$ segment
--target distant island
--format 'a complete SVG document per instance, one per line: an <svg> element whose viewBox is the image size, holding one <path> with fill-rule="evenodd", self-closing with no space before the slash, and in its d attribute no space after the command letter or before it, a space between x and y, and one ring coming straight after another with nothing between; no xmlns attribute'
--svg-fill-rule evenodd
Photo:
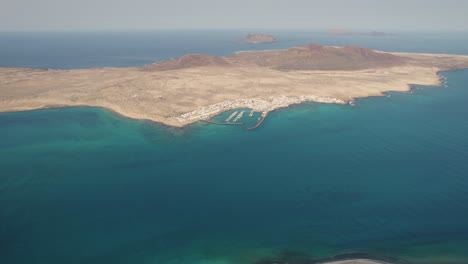
<svg viewBox="0 0 468 264"><path fill-rule="evenodd" d="M250 34L246 36L244 40L240 41L243 43L254 44L268 43L271 43L276 41L276 39L274 36L266 34Z"/></svg>
<svg viewBox="0 0 468 264"><path fill-rule="evenodd" d="M327 33L330 35L353 35L372 36L385 36L390 35L390 34L383 32L378 31L362 32L350 30L342 29L332 29L327 31Z"/></svg>
<svg viewBox="0 0 468 264"><path fill-rule="evenodd" d="M271 50L243 52L224 57L199 54L192 54L175 59L140 67L63 70L55 70L20 68L0 68L0 111L18 111L54 107L77 106L92 106L108 108L127 117L152 120L171 126L180 127L202 120L206 120L228 110L240 108L249 108L265 116L271 111L307 101L342 104L350 103L357 98L372 96L381 96L388 91L409 91L411 84L426 85L442 85L439 71L468 68L468 56L443 54L389 53L353 46L339 47L311 44L306 46L294 47L284 50Z"/></svg>

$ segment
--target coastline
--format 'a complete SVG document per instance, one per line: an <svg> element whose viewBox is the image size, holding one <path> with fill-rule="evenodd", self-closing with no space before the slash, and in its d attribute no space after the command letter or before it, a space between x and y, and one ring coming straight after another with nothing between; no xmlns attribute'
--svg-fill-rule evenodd
<svg viewBox="0 0 468 264"><path fill-rule="evenodd" d="M112 106L108 106L84 104L79 104L73 105L67 104L44 105L35 107L5 110L0 110L0 113L9 113L42 110L63 108L72 107L81 107L100 108L108 110L120 116L127 118L139 120L144 120L158 123L165 126L171 127L182 128L198 122L214 123L210 119L223 113L240 108L247 108L252 110L255 112L261 112L262 116L266 116L270 112L288 108L294 105L297 105L308 102L343 104L347 103L335 98L321 98L317 100L311 100L304 96L302 97L291 98L283 97L272 99L273 102L286 99L286 102L276 105L269 105L266 100L258 99L243 99L232 101L226 101L184 114L173 119L180 121L172 123L165 120L147 117L149 116L131 114L114 109ZM258 105L252 104L252 102L262 102ZM236 125L236 123L228 123L231 125ZM324 101L328 99L329 101Z"/></svg>
<svg viewBox="0 0 468 264"><path fill-rule="evenodd" d="M372 97L379 97L386 96L386 92L410 92L414 85L421 85L419 84L407 84L405 89L393 89L384 91L380 94L351 98L345 101L341 99L328 97L308 96L302 96L292 97L280 96L276 98L269 98L268 100L260 99L241 99L230 101L225 101L183 114L173 118L177 121L150 117L144 114L129 113L121 110L112 105L88 104L46 104L38 106L26 107L16 107L12 109L0 109L0 111L5 113L12 112L32 111L37 110L72 107L92 107L103 108L123 117L133 119L155 122L165 126L177 128L183 128L197 122L204 122L212 118L225 112L241 108L247 108L257 112L261 112L263 116L271 112L291 107L291 106L309 102L339 104L347 104L354 105L355 100ZM445 82L446 78L441 75L444 71L437 71L437 80L432 84L428 84L423 86L443 86Z"/></svg>
<svg viewBox="0 0 468 264"><path fill-rule="evenodd" d="M155 122L165 126L177 128L183 128L197 122L205 122L210 119L225 112L241 108L247 108L266 116L268 113L291 107L291 106L309 102L332 104L348 104L353 105L356 100L365 98L386 96L386 92L410 92L414 85L421 85L419 84L411 84L407 83L406 89L393 89L384 91L380 94L351 98L345 101L341 99L328 97L310 96L298 96L294 97L280 96L276 98L260 99L256 98L252 99L241 99L224 101L186 113L176 117L172 120L150 117L144 114L128 113L112 105L90 104L46 104L38 106L26 107L17 107L5 110L0 108L0 112L8 113L9 112L18 112L71 107L92 107L103 108L123 117L133 119ZM432 84L428 84L423 86L443 86L445 82L446 78L440 75L445 71L437 71L437 80Z"/></svg>
<svg viewBox="0 0 468 264"><path fill-rule="evenodd" d="M355 100L373 97L385 97L387 92L408 92L412 91L412 87L420 84L407 84L408 90L388 90L379 95L364 96L351 99L347 101L335 98L312 96L304 96L292 97L281 96L277 98L269 98L274 104L268 103L268 100L258 99L240 99L232 101L225 101L183 114L177 117L173 117L179 122L168 122L167 120L149 117L143 114L140 115L129 113L116 109L112 106L108 106L87 104L56 104L44 105L36 107L25 107L7 110L0 109L0 113L8 113L30 111L74 107L79 107L102 108L110 111L117 115L131 119L151 121L168 127L183 128L198 122L213 123L208 120L214 117L229 111L242 108L247 108L257 112L261 112L264 119L271 112L286 109L292 106L310 102L310 103L339 104L343 105L347 104L354 105ZM425 85L428 86L442 86L446 77L440 76L438 83L433 85ZM446 72L445 70L438 73ZM277 103L279 100L281 103Z"/></svg>

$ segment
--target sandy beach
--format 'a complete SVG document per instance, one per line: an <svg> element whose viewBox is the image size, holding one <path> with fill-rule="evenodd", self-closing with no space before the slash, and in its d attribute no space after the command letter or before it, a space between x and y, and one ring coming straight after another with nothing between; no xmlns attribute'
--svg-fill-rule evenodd
<svg viewBox="0 0 468 264"><path fill-rule="evenodd" d="M208 119L225 111L238 108L249 108L263 113L308 101L324 103L346 104L358 98L373 96L380 96L389 91L408 91L411 85L442 85L438 72L456 69L468 68L468 56L441 54L387 53L385 55L398 58L387 66L376 60L377 66L365 69L335 70L307 70L321 66L304 64L284 69L292 64L280 65L266 56L265 61L270 61L272 65L264 65L264 61L256 61L251 58L266 54L262 51L245 53L228 57L218 57L203 55L185 60L177 60L148 67L112 68L68 70L50 70L19 68L0 68L0 111L20 111L61 106L91 106L108 108L126 117L151 120L171 126L180 127L202 120ZM284 52L296 52L296 50L276 51L282 57ZM353 58L364 51L359 49L352 54ZM307 50L306 56L317 56ZM269 57L279 55L270 53Z"/></svg>

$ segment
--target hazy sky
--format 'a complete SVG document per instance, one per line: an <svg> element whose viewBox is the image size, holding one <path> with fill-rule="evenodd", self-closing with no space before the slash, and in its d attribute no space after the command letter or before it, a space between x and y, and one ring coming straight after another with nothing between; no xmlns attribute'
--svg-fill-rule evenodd
<svg viewBox="0 0 468 264"><path fill-rule="evenodd" d="M246 29L328 29L333 28L375 30L396 30L400 29L417 30L468 30L468 0L301 0L169 0L165 1L159 0L0 0L0 30L114 30L147 29L235 28Z"/></svg>

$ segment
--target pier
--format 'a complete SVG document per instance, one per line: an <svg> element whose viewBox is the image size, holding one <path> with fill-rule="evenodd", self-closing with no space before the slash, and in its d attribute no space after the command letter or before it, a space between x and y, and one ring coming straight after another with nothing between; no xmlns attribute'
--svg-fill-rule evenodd
<svg viewBox="0 0 468 264"><path fill-rule="evenodd" d="M239 112L236 111L230 115L225 121L228 122Z"/></svg>
<svg viewBox="0 0 468 264"><path fill-rule="evenodd" d="M268 112L263 112L261 117L259 121L255 126L248 128L246 129L249 130L254 130L260 127L264 122L268 114Z"/></svg>
<svg viewBox="0 0 468 264"><path fill-rule="evenodd" d="M245 124L241 122L219 122L208 120L200 120L200 121L211 124L218 125L225 125L240 126Z"/></svg>
<svg viewBox="0 0 468 264"><path fill-rule="evenodd" d="M241 111L233 121L235 123L241 118L242 118L245 111Z"/></svg>

